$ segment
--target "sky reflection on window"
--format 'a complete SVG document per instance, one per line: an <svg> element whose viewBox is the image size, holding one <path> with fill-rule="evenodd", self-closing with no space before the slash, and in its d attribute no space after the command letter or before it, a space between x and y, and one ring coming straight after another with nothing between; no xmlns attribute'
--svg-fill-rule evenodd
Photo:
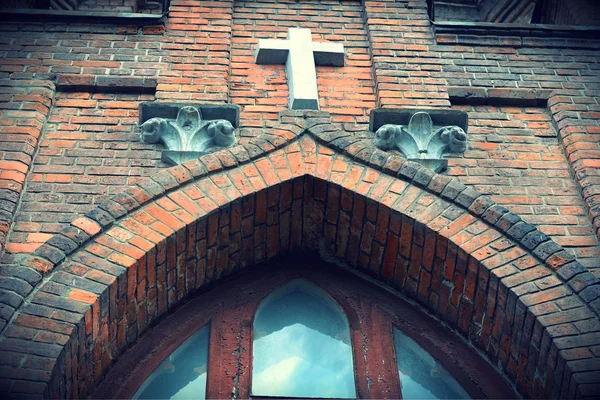
<svg viewBox="0 0 600 400"><path fill-rule="evenodd" d="M181 345L160 364L133 396L133 399L205 399L206 395L207 365L208 357L209 325L205 325Z"/></svg>
<svg viewBox="0 0 600 400"><path fill-rule="evenodd" d="M350 334L347 320L339 306L319 289L306 280L298 279L273 292L261 305L257 311L254 324L253 365L252 390L253 395L274 396L340 398L356 398Z"/></svg>
<svg viewBox="0 0 600 400"><path fill-rule="evenodd" d="M394 328L394 337L399 374L403 399L470 399L470 397L445 368L444 368L428 353L414 341L404 334L399 329Z"/></svg>

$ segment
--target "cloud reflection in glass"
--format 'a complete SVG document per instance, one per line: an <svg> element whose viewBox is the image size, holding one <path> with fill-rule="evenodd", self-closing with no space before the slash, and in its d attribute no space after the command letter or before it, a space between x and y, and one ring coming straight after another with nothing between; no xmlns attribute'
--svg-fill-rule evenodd
<svg viewBox="0 0 600 400"><path fill-rule="evenodd" d="M340 398L356 398L353 368L352 351L348 322L340 307L328 296L314 285L303 279L297 279L278 289L265 299L257 311L254 326L252 395L268 396Z"/></svg>
<svg viewBox="0 0 600 400"><path fill-rule="evenodd" d="M470 399L470 397L447 370L427 352L413 340L394 327L394 337L398 367L402 391L402 399Z"/></svg>
<svg viewBox="0 0 600 400"><path fill-rule="evenodd" d="M152 373L132 398L135 399L205 399L206 395L207 365L208 359L209 325L207 324L194 334L165 359Z"/></svg>

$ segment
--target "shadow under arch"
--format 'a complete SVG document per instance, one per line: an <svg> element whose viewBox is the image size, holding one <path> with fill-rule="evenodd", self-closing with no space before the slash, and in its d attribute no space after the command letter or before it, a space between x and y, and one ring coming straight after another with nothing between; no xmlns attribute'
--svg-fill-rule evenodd
<svg viewBox="0 0 600 400"><path fill-rule="evenodd" d="M454 181L438 189L442 196L427 188L435 183L429 171L415 169L414 164L394 160L400 178L411 175L414 181L406 181L390 175L391 167L373 168L373 151L365 156L362 146L355 150L333 151L324 138L338 128L324 125L312 129L314 137L306 134L251 162L224 170L217 169L196 179L180 178L186 184L169 183L171 191L157 191L153 198L134 208L80 247L71 248L68 259L52 270L15 314L0 343L0 350L17 349L22 353L54 361L33 380L49 383L42 395L56 397L86 396L121 352L151 326L152 322L182 301L188 295L237 271L301 249L318 250L323 259L355 268L416 300L480 349L525 394L533 396L571 394L571 375L578 372L568 355L596 344L593 336L582 335L575 338L568 333L550 331L551 318L564 319L565 312L556 303L567 299L576 307L568 313L584 321L598 318L564 281L571 276L558 275L535 256L531 250L480 216L494 206L484 200L471 202L471 207L459 206L476 191L461 188L455 201L443 195ZM46 345L5 335L22 327L43 329L57 335L54 343ZM185 168L176 166L169 173L173 180ZM549 240L536 247L534 253L553 246ZM10 376L18 380L23 369L13 368ZM535 232L528 230L523 234L535 241ZM495 221L506 217L501 211ZM56 239L50 246L61 245Z"/></svg>

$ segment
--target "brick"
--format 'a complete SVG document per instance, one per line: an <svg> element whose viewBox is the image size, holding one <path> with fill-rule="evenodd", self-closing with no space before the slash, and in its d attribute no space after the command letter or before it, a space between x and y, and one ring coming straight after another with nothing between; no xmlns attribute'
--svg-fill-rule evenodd
<svg viewBox="0 0 600 400"><path fill-rule="evenodd" d="M592 274L588 272L584 272L575 276L569 280L569 285L574 291L578 293L585 288L589 286L599 284L600 282L597 277Z"/></svg>
<svg viewBox="0 0 600 400"><path fill-rule="evenodd" d="M63 74L59 76L57 88L64 89L66 88L80 90L85 90L94 85L95 80L93 75L77 75Z"/></svg>
<svg viewBox="0 0 600 400"><path fill-rule="evenodd" d="M549 301L555 300L571 294L570 290L562 286L546 290L536 293L526 295L522 297L523 303L528 306L538 304Z"/></svg>
<svg viewBox="0 0 600 400"><path fill-rule="evenodd" d="M97 300L98 296L95 294L77 289L75 289L69 293L69 298L74 300L90 304L92 304Z"/></svg>
<svg viewBox="0 0 600 400"><path fill-rule="evenodd" d="M578 274L586 271L586 268L581 265L580 263L576 262L572 262L563 266L559 269L558 268L557 273L562 279L567 280L571 279L574 276Z"/></svg>

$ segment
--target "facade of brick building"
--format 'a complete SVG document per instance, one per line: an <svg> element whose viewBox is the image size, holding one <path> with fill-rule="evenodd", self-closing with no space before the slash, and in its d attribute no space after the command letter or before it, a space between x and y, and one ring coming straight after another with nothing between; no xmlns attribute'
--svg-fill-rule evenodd
<svg viewBox="0 0 600 400"><path fill-rule="evenodd" d="M410 299L468 342L524 397L595 397L600 385L600 28L556 25L512 25L491 20L494 10L472 1L486 13L444 10L444 20L481 18L474 23L431 22L432 1L420 0L266 0L232 1L172 0L164 17L155 1L145 9L132 1L104 2L80 1L82 12L118 7L117 11L145 13L146 18L91 16L87 20L53 15L41 21L22 15L3 16L0 26L0 392L13 397L79 397L91 395L116 360L195 293L218 289L223 281L245 270L293 254L314 253ZM231 104L239 106L235 145L173 167L161 160L164 146L140 141L139 107L146 102L189 104ZM441 174L376 147L369 123L373 108L465 111L468 115L467 150L448 158L448 169ZM284 65L256 65L254 55L259 39L286 39L289 28L310 28L313 41L344 44L345 66L316 66L320 110L288 110L289 89ZM556 24L598 25L598 6L584 0L564 6L553 0L545 11ZM376 397L384 392L360 393L365 397ZM244 391L232 376L231 387Z"/></svg>

